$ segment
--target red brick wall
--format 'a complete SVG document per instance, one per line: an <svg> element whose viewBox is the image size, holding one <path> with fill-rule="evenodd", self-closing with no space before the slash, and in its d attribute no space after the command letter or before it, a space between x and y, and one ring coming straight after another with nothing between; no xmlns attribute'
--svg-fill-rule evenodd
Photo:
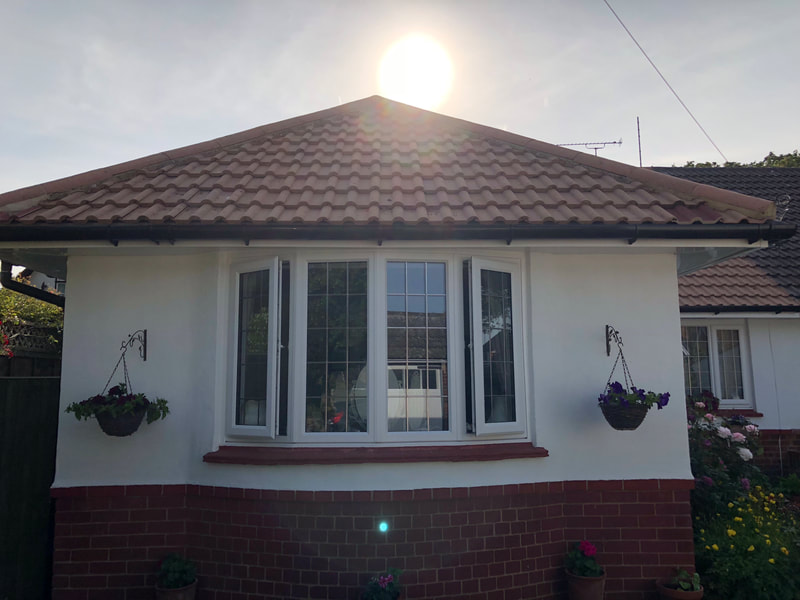
<svg viewBox="0 0 800 600"><path fill-rule="evenodd" d="M787 476L792 473L800 474L800 429L776 430L761 429L759 433L759 440L764 451L762 455L756 458L756 464L767 474L771 476Z"/></svg>
<svg viewBox="0 0 800 600"><path fill-rule="evenodd" d="M459 597L472 600L553 599L566 597L562 562L570 544L583 538L598 544L600 562L608 569L607 591L619 600L654 598L652 579L668 574L674 566L691 567L694 561L689 496L691 480L634 480L626 481L576 481L492 487L361 492L305 492L221 488L187 485L55 488L56 516L53 599L152 599L156 561L169 551L182 551L199 562L199 600L326 599L356 599L370 575L391 567L403 569L404 600ZM382 519L391 527L385 535L376 529Z"/></svg>

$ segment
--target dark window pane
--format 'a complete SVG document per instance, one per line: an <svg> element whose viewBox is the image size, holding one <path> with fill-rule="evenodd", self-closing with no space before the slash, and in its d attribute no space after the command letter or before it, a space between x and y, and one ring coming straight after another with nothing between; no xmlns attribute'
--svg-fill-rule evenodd
<svg viewBox="0 0 800 600"><path fill-rule="evenodd" d="M393 329L388 329L387 336L387 341L388 359L404 359L407 357L406 350L406 329Z"/></svg>
<svg viewBox="0 0 800 600"><path fill-rule="evenodd" d="M308 269L309 269L308 278L308 295L327 294L327 263L310 263Z"/></svg>
<svg viewBox="0 0 800 600"><path fill-rule="evenodd" d="M408 328L408 355L409 359L423 359L427 357L427 329L423 328Z"/></svg>
<svg viewBox="0 0 800 600"><path fill-rule="evenodd" d="M309 329L307 336L307 362L326 361L327 337L327 331L323 329Z"/></svg>
<svg viewBox="0 0 800 600"><path fill-rule="evenodd" d="M348 327L366 327L367 321L367 295L351 295L348 300Z"/></svg>
<svg viewBox="0 0 800 600"><path fill-rule="evenodd" d="M360 362L365 362L367 358L367 329L349 329L348 352L348 356L347 360L351 362L355 361Z"/></svg>
<svg viewBox="0 0 800 600"><path fill-rule="evenodd" d="M347 294L347 263L329 263L328 280L328 294Z"/></svg>
<svg viewBox="0 0 800 600"><path fill-rule="evenodd" d="M307 323L309 328L324 327L326 322L327 306L327 296L312 296L308 298L308 319Z"/></svg>
<svg viewBox="0 0 800 600"><path fill-rule="evenodd" d="M427 301L428 317L428 327L446 327L446 307L445 296L440 296L429 296Z"/></svg>
<svg viewBox="0 0 800 600"><path fill-rule="evenodd" d="M427 358L445 360L447 359L447 330L443 328L437 329L428 329L428 354Z"/></svg>
<svg viewBox="0 0 800 600"><path fill-rule="evenodd" d="M255 272L243 273L239 276L237 391L236 406L236 423L240 425L266 425L267 365L270 275L269 269Z"/></svg>
<svg viewBox="0 0 800 600"><path fill-rule="evenodd" d="M328 329L328 349L327 360L333 362L345 362L347 359L347 329Z"/></svg>
<svg viewBox="0 0 800 600"><path fill-rule="evenodd" d="M344 295L330 295L328 298L328 327L344 327L347 323L347 304L348 298Z"/></svg>
<svg viewBox="0 0 800 600"><path fill-rule="evenodd" d="M348 273L349 282L348 293L351 294L367 294L367 267L366 263L350 263Z"/></svg>
<svg viewBox="0 0 800 600"><path fill-rule="evenodd" d="M326 372L324 364L320 363L321 364L308 364L306 368L306 392L307 396L322 396L325 385L325 376Z"/></svg>

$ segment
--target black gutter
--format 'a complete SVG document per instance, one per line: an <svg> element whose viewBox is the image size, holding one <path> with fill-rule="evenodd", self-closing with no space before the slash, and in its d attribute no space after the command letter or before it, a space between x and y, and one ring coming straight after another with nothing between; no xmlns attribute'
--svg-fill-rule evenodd
<svg viewBox="0 0 800 600"><path fill-rule="evenodd" d="M35 287L15 281L12 276L12 265L5 261L0 261L0 285L11 290L55 305L64 308L65 304L65 297L45 291Z"/></svg>
<svg viewBox="0 0 800 600"><path fill-rule="evenodd" d="M469 225L336 225L332 224L312 225L246 224L87 224L64 223L27 225L15 224L0 226L0 241L107 241L115 245L122 240L147 240L156 243L180 240L239 240L245 243L254 240L367 240L379 242L393 240L503 240L509 243L513 240L552 239L622 239L631 244L643 239L746 239L750 244L762 240L774 242L790 238L795 233L796 225L788 223L771 222L763 224L702 224L690 225L668 224L557 224Z"/></svg>
<svg viewBox="0 0 800 600"><path fill-rule="evenodd" d="M762 305L754 306L742 305L744 306L692 306L680 307L680 313L712 313L716 314L723 313L743 312L766 313L773 313L777 314L784 313L795 313L800 312L800 303L796 306L777 305L769 306Z"/></svg>

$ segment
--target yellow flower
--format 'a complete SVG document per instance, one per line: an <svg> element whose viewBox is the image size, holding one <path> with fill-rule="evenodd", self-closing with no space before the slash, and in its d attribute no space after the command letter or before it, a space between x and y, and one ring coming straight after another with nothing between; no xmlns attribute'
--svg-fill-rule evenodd
<svg viewBox="0 0 800 600"><path fill-rule="evenodd" d="M782 549L780 549L783 554L788 556L789 552L787 548L783 547L780 548Z"/></svg>
<svg viewBox="0 0 800 600"><path fill-rule="evenodd" d="M764 509L765 512L769 513L770 511L769 507L765 506Z"/></svg>
<svg viewBox="0 0 800 600"><path fill-rule="evenodd" d="M768 546L771 545L772 541L770 539L766 539L766 543Z"/></svg>
<svg viewBox="0 0 800 600"><path fill-rule="evenodd" d="M780 498L784 498L784 495L781 493L779 493L778 496Z"/></svg>
<svg viewBox="0 0 800 600"><path fill-rule="evenodd" d="M711 547L714 551L718 551L719 549L718 545L717 544L713 544Z"/></svg>
<svg viewBox="0 0 800 600"><path fill-rule="evenodd" d="M737 516L738 517L734 517L734 521L738 522L742 522L743 520L742 518Z"/></svg>
<svg viewBox="0 0 800 600"><path fill-rule="evenodd" d="M769 558L768 561L770 564L774 564L775 562L774 558Z"/></svg>
<svg viewBox="0 0 800 600"><path fill-rule="evenodd" d="M727 534L729 537L733 537L736 535L736 531L732 529L727 529Z"/></svg>
<svg viewBox="0 0 800 600"><path fill-rule="evenodd" d="M730 549L734 549L735 548L734 544L731 544L730 547Z"/></svg>
<svg viewBox="0 0 800 600"><path fill-rule="evenodd" d="M700 533L703 534L704 534L704 529L700 529Z"/></svg>
<svg viewBox="0 0 800 600"><path fill-rule="evenodd" d="M747 549L748 552L751 552L755 550L755 549L754 545L750 545Z"/></svg>
<svg viewBox="0 0 800 600"><path fill-rule="evenodd" d="M727 508L733 508L734 506L735 505L731 502L729 502L727 506L729 507Z"/></svg>

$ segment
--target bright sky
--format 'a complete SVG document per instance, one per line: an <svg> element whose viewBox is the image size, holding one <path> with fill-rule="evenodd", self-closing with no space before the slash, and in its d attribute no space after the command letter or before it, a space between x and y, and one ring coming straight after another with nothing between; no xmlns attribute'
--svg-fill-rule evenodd
<svg viewBox="0 0 800 600"><path fill-rule="evenodd" d="M453 72L420 73L426 83L414 98L425 102L429 90L451 76L452 85L436 111L552 143L624 140L599 152L601 156L638 165L636 117L640 117L643 165L681 165L688 161L723 160L661 80L601 0L455 0L449 1L269 0L140 0L127 2L103 0L0 0L0 192L10 190L194 143L381 93L378 74L382 58L393 43L413 33L437 41L441 48L424 50L423 65L451 63ZM799 148L800 48L800 3L796 0L608 0L728 159L745 162Z"/></svg>

